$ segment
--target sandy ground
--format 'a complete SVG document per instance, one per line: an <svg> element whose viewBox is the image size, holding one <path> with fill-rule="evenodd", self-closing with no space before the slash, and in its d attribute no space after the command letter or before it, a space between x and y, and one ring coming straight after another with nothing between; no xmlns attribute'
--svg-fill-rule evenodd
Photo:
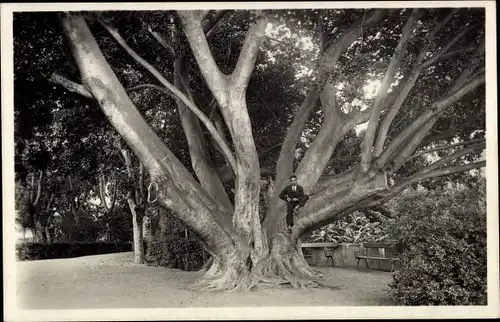
<svg viewBox="0 0 500 322"><path fill-rule="evenodd" d="M233 293L218 293L203 291L191 291L188 287L201 274L196 272L185 272L180 270L132 264L132 252L82 257L76 258L17 262L17 301L18 309L34 309L149 308L213 307L278 306L357 306L392 305L385 292L391 279L391 274L386 272L336 268L320 268L325 274L327 281L333 288L294 289L288 288L262 288L245 294Z"/></svg>

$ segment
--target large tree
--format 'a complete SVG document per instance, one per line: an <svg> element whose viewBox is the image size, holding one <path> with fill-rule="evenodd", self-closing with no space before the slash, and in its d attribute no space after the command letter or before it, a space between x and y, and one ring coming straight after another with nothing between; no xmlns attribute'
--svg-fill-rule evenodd
<svg viewBox="0 0 500 322"><path fill-rule="evenodd" d="M166 53L152 61L159 51L135 48L137 37L124 38L113 22L118 13L60 13L61 26L81 77L81 85L57 74L51 80L96 102L110 123L141 162L158 188L156 202L172 211L183 224L198 235L212 258L204 275L197 285L215 289L251 288L258 283L290 284L296 287L320 283L320 273L308 266L300 251L300 236L358 210L379 207L409 186L423 180L479 168L486 164L478 158L484 147L484 10L377 9L373 10L221 11L187 11L124 14L131 26L138 20L150 36ZM297 81L303 102L296 108L286 107L290 119L278 117L279 121L289 125L281 143L268 148L280 148L272 174L276 180L264 214L261 210L261 174L265 173L258 155L265 151L258 143L264 122L255 119L250 106L258 95L262 80L258 76L262 69L272 69L269 54L288 59L287 63L295 64L302 58L302 65L313 76L309 82ZM111 42L99 43L94 34L103 35L104 30L132 57L137 68L148 71L156 84L143 84L175 99L189 149L192 171L185 166L152 128L129 95L130 91L103 52ZM291 234L284 231L285 206L277 197L292 173L296 174L300 183L311 197L298 216ZM290 49L277 48L282 40L269 37L266 27L288 25L294 32L288 43L309 35L316 46L313 51ZM373 99L364 98L361 89L368 79L380 79L380 88ZM338 166L339 151L349 151L350 164ZM366 122L366 129L358 139L353 138L353 129ZM287 91L279 82L273 85L277 96ZM463 127L449 121L450 117L463 117ZM217 162L209 146L215 146L222 159ZM170 68L159 62L170 57ZM440 153L437 158L427 158L432 151ZM235 196L225 186L229 180ZM229 41L229 54L222 57Z"/></svg>

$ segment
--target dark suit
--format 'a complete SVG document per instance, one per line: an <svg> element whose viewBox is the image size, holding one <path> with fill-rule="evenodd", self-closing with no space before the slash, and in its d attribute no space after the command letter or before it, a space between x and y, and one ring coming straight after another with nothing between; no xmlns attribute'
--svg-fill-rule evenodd
<svg viewBox="0 0 500 322"><path fill-rule="evenodd" d="M286 221L288 226L293 226L293 210L296 206L303 207L308 199L308 196L304 194L303 188L297 184L295 191L293 189L292 185L288 185L290 186L285 187L281 193L280 192L279 198L287 202L287 214ZM291 199L295 198L300 199L297 201L292 201L288 202L287 197Z"/></svg>

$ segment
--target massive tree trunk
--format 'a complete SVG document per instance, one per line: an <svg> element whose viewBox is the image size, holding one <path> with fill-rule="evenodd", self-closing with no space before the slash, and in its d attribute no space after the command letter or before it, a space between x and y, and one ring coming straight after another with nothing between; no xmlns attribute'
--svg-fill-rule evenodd
<svg viewBox="0 0 500 322"><path fill-rule="evenodd" d="M188 140L193 168L198 180L193 177L144 120L106 61L82 16L68 14L62 15L62 24L84 84L68 86L85 96L94 98L109 121L122 137L149 174L151 182L157 187L157 202L174 213L186 227L196 233L211 256L206 272L197 285L215 289L251 288L258 283L289 284L295 287L320 284L320 274L306 263L301 253L300 238L303 234L358 210L382 204L411 184L425 179L484 166L482 162L460 166L453 162L465 154L456 153L440 160L392 186L388 186L387 165L407 161L424 138L421 132L427 132L426 121L435 122L439 116L455 102L484 83L484 73L476 72L479 60L475 58L453 87L392 141L386 144L387 129L421 72L439 58L445 57L449 47L424 61L425 55L421 54L409 78L389 96L387 90L404 58L405 49L421 14L419 10L412 11L388 67L373 107L364 111L349 113L343 111L336 100L336 80L326 76L350 45L363 33L363 29L375 25L384 19L387 10L371 10L323 51L320 61L318 82L313 85L289 130L278 161L275 191L271 198L265 220L261 223L259 219L260 169L245 97L248 83L264 33L266 21L261 12L256 12L256 21L249 30L234 70L229 76L221 72L210 51L199 13L183 11L178 14L202 76L217 102L233 143L234 152L213 123L196 106L190 92L181 54L177 56L174 86L130 47L116 31L101 21L102 25L124 49L162 84L161 90L172 93L177 101L182 122ZM325 116L322 127L296 170L299 181L311 197L296 219L291 233L284 233L285 206L277 197L293 170L293 155L297 141L311 111L319 98ZM361 162L342 174L319 181L337 144L350 129L369 120L363 144ZM216 172L210 166L198 119L205 125L225 156L234 173L235 194L234 205L229 201ZM134 238L134 249L138 249L136 261L140 261L143 201L137 199L137 189L131 188L128 199L138 236ZM484 145L476 144L464 149L464 153L481 150ZM450 18L450 14L436 28L436 33ZM382 130L375 136L378 122L383 122ZM380 117L384 108L390 108L385 118ZM403 145L410 140L410 147Z"/></svg>

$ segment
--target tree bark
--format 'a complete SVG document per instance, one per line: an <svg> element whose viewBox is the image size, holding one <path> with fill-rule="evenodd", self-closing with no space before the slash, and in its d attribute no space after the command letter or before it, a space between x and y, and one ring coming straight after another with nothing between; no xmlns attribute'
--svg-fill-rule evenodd
<svg viewBox="0 0 500 322"><path fill-rule="evenodd" d="M143 264L145 259L144 250L143 230L143 226L144 210L139 208L132 197L128 195L127 201L132 215L133 235L133 244L134 258L134 262L138 264Z"/></svg>

